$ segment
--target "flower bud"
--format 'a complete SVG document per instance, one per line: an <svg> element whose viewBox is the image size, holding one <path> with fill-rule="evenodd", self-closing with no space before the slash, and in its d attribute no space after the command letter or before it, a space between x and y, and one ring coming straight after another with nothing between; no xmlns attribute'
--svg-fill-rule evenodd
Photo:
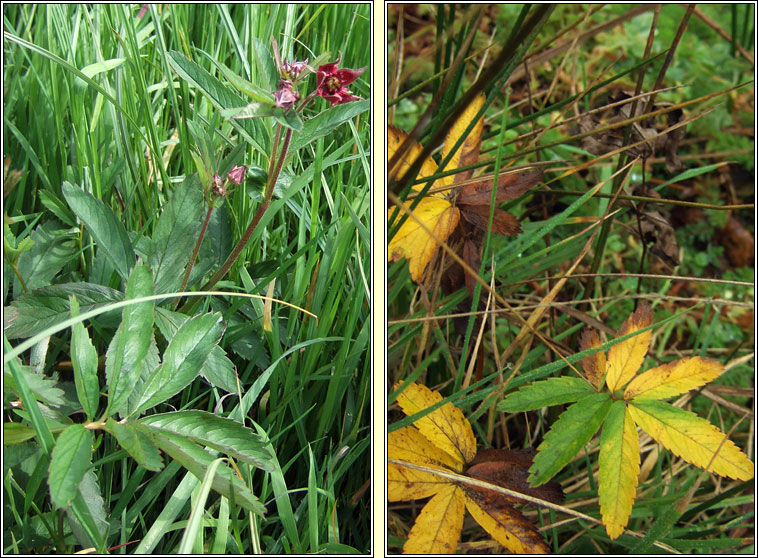
<svg viewBox="0 0 758 558"><path fill-rule="evenodd" d="M241 184L245 178L246 166L238 166L231 169L228 174L227 177L230 181L237 185Z"/></svg>

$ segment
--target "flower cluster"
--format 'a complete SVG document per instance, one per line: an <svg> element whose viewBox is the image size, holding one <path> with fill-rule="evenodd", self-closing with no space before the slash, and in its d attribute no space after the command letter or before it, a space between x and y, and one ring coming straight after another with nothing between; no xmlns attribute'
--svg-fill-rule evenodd
<svg viewBox="0 0 758 558"><path fill-rule="evenodd" d="M358 100L361 98L354 95L347 89L347 85L352 84L367 68L356 69L338 68L339 58L334 62L319 66L316 71L317 77L317 86L315 91L308 96L306 100L316 96L319 96L330 102L331 106ZM277 90L273 92L276 107L286 109L293 108L296 102L300 101L300 94L296 91L295 86L308 67L308 58L304 61L280 61L277 56L278 65L281 78ZM274 48L277 55L279 50Z"/></svg>

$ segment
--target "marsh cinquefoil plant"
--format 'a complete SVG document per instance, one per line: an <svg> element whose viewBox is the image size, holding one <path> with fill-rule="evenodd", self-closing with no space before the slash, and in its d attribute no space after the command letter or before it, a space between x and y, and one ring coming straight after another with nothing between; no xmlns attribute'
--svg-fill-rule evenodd
<svg viewBox="0 0 758 558"><path fill-rule="evenodd" d="M153 81L168 80L167 96L176 89L189 113L174 112L176 130L152 130L152 113L142 128L167 139L176 131L185 166L168 171L172 147L163 152L148 146L149 179L138 182L157 196L153 206L140 198L141 191L124 189L129 180L94 185L71 172L39 196L51 211L40 220L6 219L6 259L18 280L6 282L4 420L5 495L14 514L5 551L67 553L78 547L104 552L129 542L131 552L167 551L315 552L363 546L358 529L337 520L350 497L334 496L340 489L352 495L367 478L345 473L367 457L368 439L363 411L368 392L363 283L352 269L363 264L346 248L356 246L356 225L368 215L363 202L337 195L333 231L316 220L294 256L284 241L278 267L265 262L242 267L240 287L256 293L254 280L285 285L287 294L326 314L322 320L294 320L306 314L297 309L285 317L267 307L272 329L261 328L262 303L241 308L214 296L201 312L170 309L179 291L214 287L242 257L254 231L265 239L269 254L280 246L262 233L268 215L289 207L271 204L277 188L291 199L308 185L290 169L302 165L304 147L343 132L337 128L369 109L345 88L362 73L341 74L336 92L318 87L319 64L277 63L262 42L254 38L261 86L251 84L217 60L211 61L227 80L223 82L178 50L150 51L150 44L133 45L128 41L141 40L131 27L117 47L126 48L124 72L168 69ZM108 74L100 82L68 60L32 42L20 29L9 33L9 56L22 65L30 50L46 64L94 89L133 121L143 114L110 94ZM307 163L296 169L320 178L364 156L348 156L353 142L321 148L317 173ZM164 17L148 6L149 18L129 18L116 9L95 7L94 12L126 26L173 24L189 8L170 6ZM227 120L244 105L240 91L256 99L255 120ZM344 323L328 315L341 298L356 299ZM308 501L299 498L298 460L307 460ZM325 254L320 268L318 248L333 239L345 257ZM94 143L100 140L99 124L115 125L105 113L90 124ZM282 102L278 80L289 80L290 106ZM234 218L244 221L238 246L232 248ZM90 17L87 7L50 8L54 19L67 9ZM356 122L355 143L366 140L365 122ZM333 411L349 399L351 408L344 418ZM206 548L202 532L210 526L215 535ZM313 283L292 280L293 268ZM258 203L252 220L247 220L249 202ZM339 373L323 372L324 357ZM159 58L142 67L147 51ZM255 156L243 164L242 156L248 149ZM172 188L170 178L187 172ZM334 275L343 283L327 289ZM340 96L339 103L326 97L329 91ZM14 87L9 98L22 98ZM10 340L28 338L12 347ZM354 183L353 165L346 166Z"/></svg>

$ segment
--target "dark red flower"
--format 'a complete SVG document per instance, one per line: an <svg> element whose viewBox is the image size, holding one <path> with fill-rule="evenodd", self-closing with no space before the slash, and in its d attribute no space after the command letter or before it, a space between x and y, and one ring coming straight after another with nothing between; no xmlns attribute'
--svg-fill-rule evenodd
<svg viewBox="0 0 758 558"><path fill-rule="evenodd" d="M352 101L360 100L360 97L352 95L346 86L353 82L365 71L366 67L356 70L344 68L338 69L338 65L340 57L335 62L321 66L317 69L317 94L326 100L330 102L332 106Z"/></svg>

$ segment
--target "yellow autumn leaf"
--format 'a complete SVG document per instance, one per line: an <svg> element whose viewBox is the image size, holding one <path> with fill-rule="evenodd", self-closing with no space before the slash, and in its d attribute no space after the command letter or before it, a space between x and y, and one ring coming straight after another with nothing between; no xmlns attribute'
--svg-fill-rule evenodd
<svg viewBox="0 0 758 558"><path fill-rule="evenodd" d="M473 430L461 411L450 403L446 403L418 420L411 426L399 429L389 434L388 455L391 460L407 462L406 466L388 463L388 501L394 501L418 499L432 496L415 521L402 551L407 554L445 554L454 552L460 535L465 509L469 508L477 521L498 541L514 552L525 553L543 553L549 550L537 528L509 504L507 499L488 489L474 488L466 484L407 466L411 463L431 468L461 473L469 467L465 475L479 479L492 480L498 485L519 489L520 483L525 483L531 459L518 452L490 450L477 453ZM443 396L422 385L409 383L398 397L398 404L407 415L413 415L441 402ZM560 487L554 487L547 491L526 488L526 494L547 495L549 500L563 499Z"/></svg>
<svg viewBox="0 0 758 558"><path fill-rule="evenodd" d="M706 384L720 375L723 371L723 365L718 361L696 357L682 359L653 368L634 378L625 390L624 399L664 399L676 396Z"/></svg>
<svg viewBox="0 0 758 558"><path fill-rule="evenodd" d="M686 461L716 474L739 480L748 480L754 477L754 465L740 449L719 430L709 422L692 413L682 410L664 402L652 400L634 400L627 406L636 424L662 445Z"/></svg>
<svg viewBox="0 0 758 558"><path fill-rule="evenodd" d="M628 522L636 494L640 465L640 457L639 444L636 426L623 401L615 401L604 423L601 437L599 457L598 490L599 502L603 523L610 538L615 539L622 533Z"/></svg>
<svg viewBox="0 0 758 558"><path fill-rule="evenodd" d="M465 418L461 410L449 403L447 403L413 423L418 429L430 442L449 455L456 461L457 471L462 471L465 464L473 460L476 453L476 440L469 422ZM410 383L397 398L398 404L406 415L411 416L440 402L443 397L437 392L431 390L422 384Z"/></svg>
<svg viewBox="0 0 758 558"><path fill-rule="evenodd" d="M440 242L445 242L458 224L461 213L446 200L435 197L429 197L421 200L397 232L388 246L388 261L395 261L402 258L408 259L412 279L416 282L420 282L427 266L438 246L437 242L424 228L429 229ZM394 208L390 208L390 216ZM409 205L404 204L408 210Z"/></svg>
<svg viewBox="0 0 758 558"><path fill-rule="evenodd" d="M448 484L440 489L438 493L426 504L418 516L403 548L404 554L452 554L456 549L462 528L465 508L464 501L463 489L453 484Z"/></svg>
<svg viewBox="0 0 758 558"><path fill-rule="evenodd" d="M454 458L434 445L422 434L415 427L409 426L390 433L388 437L388 455L390 459L405 461L437 469L461 472L457 462ZM399 501L425 498L437 493L443 484L450 484L449 480L433 474L400 466L390 463L387 472L389 501Z"/></svg>
<svg viewBox="0 0 758 558"><path fill-rule="evenodd" d="M648 330L611 347L608 356L608 368L606 383L612 393L629 382L643 363L653 333ZM617 338L632 333L649 326L653 323L653 313L648 303L642 302L630 317L626 320L617 334Z"/></svg>
<svg viewBox="0 0 758 558"><path fill-rule="evenodd" d="M531 523L517 510L509 506L496 507L483 505L483 501L475 491L465 491L465 502L466 508L475 520L499 543L511 552L518 554L549 554L549 548Z"/></svg>
<svg viewBox="0 0 758 558"><path fill-rule="evenodd" d="M409 146L400 160L394 165L392 169L388 169L388 173L391 179L398 179L402 177L422 153L423 147L416 141L408 138L408 134L402 130L394 126L388 126L388 136L387 140L388 154L388 162L393 159L395 154L403 143L407 140ZM427 158L423 163L417 178L423 178L431 176L438 172L438 166L431 158ZM448 177L440 180L444 183L448 183L452 182L452 177ZM421 190L424 184L418 184L413 186L414 189Z"/></svg>
<svg viewBox="0 0 758 558"><path fill-rule="evenodd" d="M582 359L581 364L589 381L595 388L599 389L602 387L607 367L606 355L602 350ZM593 348L599 347L601 343L600 339L596 331L591 329L585 329L580 336L579 343L580 352Z"/></svg>
<svg viewBox="0 0 758 558"><path fill-rule="evenodd" d="M466 135L465 140L449 161L445 168L446 171L473 164L478 162L484 125L484 118L479 118L470 133ZM443 160L447 157L455 145L471 123L476 118L486 99L484 94L479 93L466 108L447 134L442 151Z"/></svg>
<svg viewBox="0 0 758 558"><path fill-rule="evenodd" d="M408 260L412 279L418 283L422 280L424 272L440 243L445 243L460 221L460 212L446 197L445 188L449 188L456 180L453 174L435 180L431 187L434 191L428 195L410 212L410 202L403 205L410 213L389 244L388 249L388 262L403 258ZM388 129L388 162L392 160L402 144L407 141L409 146L402 158L387 172L391 178L401 178L422 153L423 147L399 128L390 125ZM470 133L445 167L446 171L475 162L478 158L483 128L483 118L480 118ZM485 98L483 94L478 94L456 121L447 135L443 148L443 156L445 159L483 105ZM426 158L417 176L421 178L429 177L441 170L432 158ZM421 191L426 184L413 184L413 190ZM388 220L395 211L394 206L389 208Z"/></svg>

